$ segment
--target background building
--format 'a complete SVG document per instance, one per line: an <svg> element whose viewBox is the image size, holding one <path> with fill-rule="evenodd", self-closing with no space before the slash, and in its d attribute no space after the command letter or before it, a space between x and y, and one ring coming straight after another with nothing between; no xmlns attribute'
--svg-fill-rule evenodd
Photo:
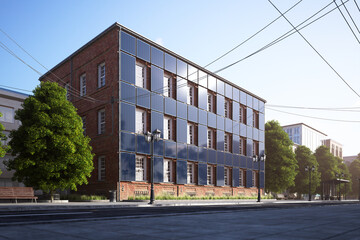
<svg viewBox="0 0 360 240"><path fill-rule="evenodd" d="M343 149L343 145L331 139L324 139L326 140L322 140L322 145L323 145L327 146L330 150L331 154L342 159L343 159L343 154L342 156Z"/></svg>
<svg viewBox="0 0 360 240"><path fill-rule="evenodd" d="M20 124L20 122L14 118L16 110L20 108L23 102L28 96L28 95L14 91L0 88L0 112L4 115L0 118L0 122L5 128L4 135L9 136L11 130L14 130L18 128ZM23 186L23 183L13 182L11 179L13 175L13 171L7 171L5 166L3 162L11 157L8 153L2 158L0 158L0 168L2 172L0 176L0 187L12 187ZM6 141L2 141L5 146L10 140L9 137Z"/></svg>
<svg viewBox="0 0 360 240"><path fill-rule="evenodd" d="M291 141L293 141L295 148L299 145L303 145L307 147L313 152L320 146L322 145L322 140L324 140L327 136L327 135L314 128L311 127L303 123L296 123L298 124L294 124L283 126L282 125L283 130L288 134Z"/></svg>
<svg viewBox="0 0 360 240"><path fill-rule="evenodd" d="M357 159L357 155L353 156L344 156L343 159L345 164L349 167L354 160Z"/></svg>
<svg viewBox="0 0 360 240"><path fill-rule="evenodd" d="M264 162L259 173L257 163L253 165L252 156L264 154L264 100L253 94L126 28L116 23L103 32L40 78L41 81L56 81L68 90L68 99L72 101L83 120L85 133L92 139L91 144L96 155L94 159L95 169L87 185L79 188L81 192L90 193L107 194L109 190L118 189L118 200L127 199L134 196L149 195L150 189L150 144L145 141L144 133L157 129L161 131L161 141L155 142L154 151L155 195L195 196L252 195L257 193L257 176L260 176L260 187L264 188Z"/></svg>

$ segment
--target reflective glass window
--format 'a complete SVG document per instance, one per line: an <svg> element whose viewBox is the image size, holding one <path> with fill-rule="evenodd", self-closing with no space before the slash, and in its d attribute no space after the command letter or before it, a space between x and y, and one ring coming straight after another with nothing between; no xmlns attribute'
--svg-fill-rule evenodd
<svg viewBox="0 0 360 240"><path fill-rule="evenodd" d="M217 152L217 164L224 164L224 152L218 151Z"/></svg>
<svg viewBox="0 0 360 240"><path fill-rule="evenodd" d="M207 149L205 148L199 147L198 152L199 152L198 155L198 161L201 162L205 162L206 164L207 160Z"/></svg>
<svg viewBox="0 0 360 240"><path fill-rule="evenodd" d="M216 186L224 186L224 166L217 165L216 170Z"/></svg>
<svg viewBox="0 0 360 240"><path fill-rule="evenodd" d="M125 131L135 132L135 106L129 104L123 103L121 103L121 130L127 130Z"/></svg>
<svg viewBox="0 0 360 240"><path fill-rule="evenodd" d="M165 157L174 158L176 158L177 153L176 146L176 142L168 141L164 141Z"/></svg>
<svg viewBox="0 0 360 240"><path fill-rule="evenodd" d="M177 125L177 132L176 136L177 138L177 142L187 143L187 131L185 131L187 128L187 121L178 118L176 121Z"/></svg>
<svg viewBox="0 0 360 240"><path fill-rule="evenodd" d="M185 159L186 161L187 157L187 146L186 144L178 143L177 144L177 158L180 159Z"/></svg>
<svg viewBox="0 0 360 240"><path fill-rule="evenodd" d="M259 113L259 128L260 130L264 130L265 121L264 116L264 114L263 113Z"/></svg>
<svg viewBox="0 0 360 240"><path fill-rule="evenodd" d="M163 173L164 167L163 165L164 161L162 157L154 157L154 170L153 168L154 174L154 182L157 183L163 182Z"/></svg>
<svg viewBox="0 0 360 240"><path fill-rule="evenodd" d="M264 113L265 109L265 103L259 100L259 111L260 113Z"/></svg>
<svg viewBox="0 0 360 240"><path fill-rule="evenodd" d="M225 151L224 150L224 132L219 130L218 129L216 133L217 143L217 150Z"/></svg>
<svg viewBox="0 0 360 240"><path fill-rule="evenodd" d="M246 115L246 120L247 118L246 122L248 126L252 126L253 122L253 110L250 108L245 109L247 110Z"/></svg>
<svg viewBox="0 0 360 240"><path fill-rule="evenodd" d="M239 167L240 165L240 156L235 154L233 154L233 166Z"/></svg>
<svg viewBox="0 0 360 240"><path fill-rule="evenodd" d="M121 85L121 100L124 101L135 104L135 87L133 86L122 82Z"/></svg>
<svg viewBox="0 0 360 240"><path fill-rule="evenodd" d="M150 92L148 90L140 88L137 88L137 105L140 106L147 108L150 108Z"/></svg>
<svg viewBox="0 0 360 240"><path fill-rule="evenodd" d="M231 119L225 118L225 131L232 133L233 131L233 123L232 125L233 121Z"/></svg>
<svg viewBox="0 0 360 240"><path fill-rule="evenodd" d="M130 133L122 132L121 133L121 150L132 152L136 151L135 150L135 135Z"/></svg>
<svg viewBox="0 0 360 240"><path fill-rule="evenodd" d="M205 110L207 109L207 89L200 86L198 88L198 107Z"/></svg>
<svg viewBox="0 0 360 240"><path fill-rule="evenodd" d="M252 135L254 140L259 141L259 137L258 139L259 135L259 130L255 128L253 128L253 134Z"/></svg>
<svg viewBox="0 0 360 240"><path fill-rule="evenodd" d="M218 79L217 80L217 93L222 94L220 95L224 95L225 86L224 82Z"/></svg>
<svg viewBox="0 0 360 240"><path fill-rule="evenodd" d="M199 85L203 86L203 87L207 88L208 78L207 80L208 75L204 72L199 70Z"/></svg>
<svg viewBox="0 0 360 240"><path fill-rule="evenodd" d="M150 154L150 143L149 143L145 140L145 136L143 135L137 135L137 153Z"/></svg>
<svg viewBox="0 0 360 240"><path fill-rule="evenodd" d="M239 175L239 168L233 168L232 171L232 186L235 187L239 187L240 183L239 185L239 178L240 180Z"/></svg>
<svg viewBox="0 0 360 240"><path fill-rule="evenodd" d="M181 76L183 78L187 78L187 63L184 62L178 59L177 60L177 75Z"/></svg>
<svg viewBox="0 0 360 240"><path fill-rule="evenodd" d="M252 133L253 132L252 129L254 129L250 126L247 126L247 134L246 134L248 138L253 138Z"/></svg>
<svg viewBox="0 0 360 240"><path fill-rule="evenodd" d="M217 104L217 114L222 116L226 116L225 115L224 107L225 99L222 95L217 94L216 100Z"/></svg>
<svg viewBox="0 0 360 240"><path fill-rule="evenodd" d="M207 157L208 163L216 164L216 159L217 151L212 149L208 149L207 152Z"/></svg>
<svg viewBox="0 0 360 240"><path fill-rule="evenodd" d="M203 110L199 109L198 112L198 118L200 119L198 119L200 124L207 125L207 112Z"/></svg>
<svg viewBox="0 0 360 240"><path fill-rule="evenodd" d="M153 110L157 110L158 111L163 112L164 104L164 97L160 95L152 93L151 96L151 107Z"/></svg>
<svg viewBox="0 0 360 240"><path fill-rule="evenodd" d="M163 93L163 85L164 71L161 69L157 67L153 66L151 66L151 91L161 94Z"/></svg>
<svg viewBox="0 0 360 240"><path fill-rule="evenodd" d="M221 117L222 116L217 116L217 129L224 130L225 130L225 118Z"/></svg>
<svg viewBox="0 0 360 240"><path fill-rule="evenodd" d="M176 183L179 184L186 184L187 182L187 161L181 160L177 160L176 165Z"/></svg>
<svg viewBox="0 0 360 240"><path fill-rule="evenodd" d="M240 147L239 149L240 145L240 137L236 135L233 135L233 149L232 147L233 153L238 154L240 154Z"/></svg>
<svg viewBox="0 0 360 240"><path fill-rule="evenodd" d="M225 96L230 99L233 99L233 89L232 91L233 87L231 85L227 84L225 84Z"/></svg>
<svg viewBox="0 0 360 240"><path fill-rule="evenodd" d="M135 154L128 153L122 152L121 155L121 180L124 181L135 181Z"/></svg>
<svg viewBox="0 0 360 240"><path fill-rule="evenodd" d="M171 115L172 116L176 116L176 101L173 99L169 98L165 98L165 114Z"/></svg>
<svg viewBox="0 0 360 240"><path fill-rule="evenodd" d="M251 95L247 94L247 106L251 108L253 108L253 97Z"/></svg>
<svg viewBox="0 0 360 240"><path fill-rule="evenodd" d="M239 89L238 89L234 87L233 88L233 100L239 102L240 102L240 93Z"/></svg>
<svg viewBox="0 0 360 240"><path fill-rule="evenodd" d="M175 74L176 74L176 58L166 53L165 54L165 68L166 70Z"/></svg>
<svg viewBox="0 0 360 240"><path fill-rule="evenodd" d="M198 146L205 147L207 147L207 127L203 125L200 125L199 123L198 128Z"/></svg>
<svg viewBox="0 0 360 240"><path fill-rule="evenodd" d="M240 133L240 124L238 122L234 121L233 122L233 133L239 135Z"/></svg>
<svg viewBox="0 0 360 240"><path fill-rule="evenodd" d="M259 100L258 99L254 97L253 100L253 109L257 111L259 110Z"/></svg>
<svg viewBox="0 0 360 240"><path fill-rule="evenodd" d="M208 112L208 126L214 128L216 128L217 124L216 122L217 122L216 116L217 118L216 114Z"/></svg>
<svg viewBox="0 0 360 240"><path fill-rule="evenodd" d="M208 89L213 90L211 91L216 92L217 88L217 82L216 78L210 75L208 77Z"/></svg>
<svg viewBox="0 0 360 240"><path fill-rule="evenodd" d="M154 47L151 47L151 63L163 68L164 66L164 55L163 51L160 50Z"/></svg>
<svg viewBox="0 0 360 240"><path fill-rule="evenodd" d="M188 149L188 159L192 161L198 161L198 147L194 146L190 146L189 144Z"/></svg>
<svg viewBox="0 0 360 240"><path fill-rule="evenodd" d="M229 153L225 153L225 165L230 166L234 165L233 164L233 154Z"/></svg>
<svg viewBox="0 0 360 240"><path fill-rule="evenodd" d="M241 123L240 124L240 136L246 137L247 135L247 126L245 124Z"/></svg>
<svg viewBox="0 0 360 240"><path fill-rule="evenodd" d="M245 92L241 91L240 92L240 103L246 106L247 98L247 94Z"/></svg>
<svg viewBox="0 0 360 240"><path fill-rule="evenodd" d="M246 142L247 146L247 155L248 157L252 157L253 155L252 156L253 150L253 140L248 138L247 138Z"/></svg>
<svg viewBox="0 0 360 240"><path fill-rule="evenodd" d="M190 65L188 65L188 80L189 80L195 83L198 83L198 69Z"/></svg>
<svg viewBox="0 0 360 240"><path fill-rule="evenodd" d="M160 141L155 141L154 144L154 155L156 155L160 156L164 155L164 145L163 140L158 140Z"/></svg>
<svg viewBox="0 0 360 240"><path fill-rule="evenodd" d="M161 132L161 138L163 138L163 114L153 111L151 111L151 132L152 132L157 129L159 129Z"/></svg>
<svg viewBox="0 0 360 240"><path fill-rule="evenodd" d="M198 108L194 107L195 106L188 105L188 119L189 121L197 123L198 121Z"/></svg>
<svg viewBox="0 0 360 240"><path fill-rule="evenodd" d="M233 101L232 104L232 119L238 122L239 120L239 112L240 106L238 102Z"/></svg>
<svg viewBox="0 0 360 240"><path fill-rule="evenodd" d="M198 166L198 185L206 185L207 183L207 164L201 163L199 163Z"/></svg>
<svg viewBox="0 0 360 240"><path fill-rule="evenodd" d="M135 57L133 57L127 54L123 53L121 53L121 80L134 84L135 84Z"/></svg>
<svg viewBox="0 0 360 240"><path fill-rule="evenodd" d="M177 102L177 117L184 118L182 119L187 119L187 105L183 103L179 102Z"/></svg>
<svg viewBox="0 0 360 240"><path fill-rule="evenodd" d="M247 164L247 157L245 156L240 156L240 167L242 168L246 168Z"/></svg>
<svg viewBox="0 0 360 240"><path fill-rule="evenodd" d="M132 36L122 31L121 34L121 50L125 51L134 55L136 54L136 50L135 41L136 41L135 37Z"/></svg>
<svg viewBox="0 0 360 240"><path fill-rule="evenodd" d="M150 62L150 45L138 39L137 40L137 57L142 59L148 62Z"/></svg>
<svg viewBox="0 0 360 240"><path fill-rule="evenodd" d="M176 84L177 88L177 100L183 102L187 103L187 81L184 79L178 77L177 80Z"/></svg>

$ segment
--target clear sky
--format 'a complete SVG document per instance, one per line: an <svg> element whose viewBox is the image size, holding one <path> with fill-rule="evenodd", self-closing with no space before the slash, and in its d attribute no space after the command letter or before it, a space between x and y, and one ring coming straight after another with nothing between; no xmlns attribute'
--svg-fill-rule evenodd
<svg viewBox="0 0 360 240"><path fill-rule="evenodd" d="M202 66L207 64L242 42L272 21L280 15L274 7L266 0L251 1L227 0L222 1L208 0L157 1L81 0L63 0L59 1L39 0L0 0L0 28L15 40L36 59L48 68L51 68L115 22L119 23L148 38L161 44L172 51ZM322 108L341 108L350 107L353 112L273 108L281 111L321 118L341 120L360 121L360 97L353 92L297 33L272 46L219 73L223 77L267 100L266 121L276 119L283 125L302 122L325 133L332 139L344 145L344 156L358 154L360 150L360 122L354 123L321 120L278 112L270 109L270 105L283 105ZM300 31L303 35L354 90L360 94L360 45L356 37L360 40L360 33L351 20L345 8L340 8L353 30L353 34L338 9L334 11ZM256 51L293 28L284 18L280 18L262 32L225 57L208 67L210 71L215 71ZM39 75L0 47L0 85L10 86L32 91L38 83ZM336 7L332 0L303 0L285 16L296 26L327 5L333 3L321 13L325 13ZM43 74L47 71L28 56L0 31L0 41L26 62ZM355 3L360 7L360 0L349 0L346 4L347 10L360 29L360 12ZM299 1L291 1L271 0L282 13Z"/></svg>

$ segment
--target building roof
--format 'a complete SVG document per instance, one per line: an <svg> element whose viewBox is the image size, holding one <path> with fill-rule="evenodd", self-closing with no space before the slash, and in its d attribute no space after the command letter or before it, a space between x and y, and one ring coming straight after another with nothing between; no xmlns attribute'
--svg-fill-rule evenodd
<svg viewBox="0 0 360 240"><path fill-rule="evenodd" d="M306 124L302 123L298 123L294 124L286 125L282 126L282 128L289 127L297 126L299 125L303 125L315 131L319 132L319 133L324 135L326 136L328 135L324 133Z"/></svg>
<svg viewBox="0 0 360 240"><path fill-rule="evenodd" d="M3 88L0 87L0 97L1 97L17 100L23 100L28 97L30 96L27 94L26 94L12 90L7 89Z"/></svg>
<svg viewBox="0 0 360 240"><path fill-rule="evenodd" d="M115 28L119 28L119 29L129 33L146 42L168 53L181 60L186 62L191 65L208 74L213 76L218 79L219 79L232 86L237 88L246 93L266 103L266 100L233 83L218 75L202 67L183 57L154 42L131 30L116 22L113 24L87 43L73 53L55 66L40 77L39 80L41 81L42 78L50 73L67 61L79 53L97 40L110 31Z"/></svg>

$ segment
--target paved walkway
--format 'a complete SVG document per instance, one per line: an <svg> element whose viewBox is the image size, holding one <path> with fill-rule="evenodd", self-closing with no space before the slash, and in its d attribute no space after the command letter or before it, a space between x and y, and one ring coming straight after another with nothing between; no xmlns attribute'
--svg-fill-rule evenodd
<svg viewBox="0 0 360 240"><path fill-rule="evenodd" d="M340 205L323 205L316 201L307 206L288 208L262 209L253 209L223 212L208 212L168 215L126 216L122 218L109 220L98 220L82 222L58 222L54 224L38 224L0 227L0 239L97 239L190 239L219 239L223 240L232 239L258 239L262 240L273 239L360 239L360 204L348 204L344 202ZM93 204L59 204L51 206L74 206L79 207L90 206L125 206L125 203ZM146 203L126 203L129 206L147 206ZM44 207L50 204L36 204ZM0 204L0 209L5 209L3 204ZM284 201L278 201L279 205ZM257 204L267 204L263 202Z"/></svg>

